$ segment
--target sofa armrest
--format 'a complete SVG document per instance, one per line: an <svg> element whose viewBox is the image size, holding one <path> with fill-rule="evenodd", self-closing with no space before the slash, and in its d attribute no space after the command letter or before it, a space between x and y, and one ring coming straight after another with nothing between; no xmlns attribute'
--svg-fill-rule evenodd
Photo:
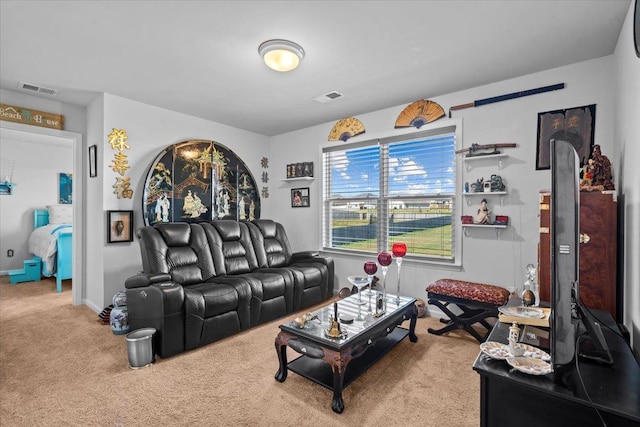
<svg viewBox="0 0 640 427"><path fill-rule="evenodd" d="M305 260L316 257L319 255L319 251L303 251L301 252L297 252L292 254L292 262L295 262Z"/></svg>
<svg viewBox="0 0 640 427"><path fill-rule="evenodd" d="M323 264L327 270L326 286L322 291L322 298L328 298L333 295L334 285L334 278L335 270L333 258L326 256L320 256L319 252L307 251L305 252L299 252L292 254L292 263L298 262L302 263L306 263L306 262Z"/></svg>
<svg viewBox="0 0 640 427"><path fill-rule="evenodd" d="M149 286L150 285L165 282L172 282L172 278L170 274L164 273L141 273L134 276L128 278L125 282L125 286L127 289L131 289Z"/></svg>
<svg viewBox="0 0 640 427"><path fill-rule="evenodd" d="M184 331L185 315L184 311L185 299L183 286L170 280L171 276L167 274L140 274L128 278L125 282L128 311L128 319L131 330L150 327L156 329L156 333L154 337L155 347L157 354L164 358L184 351Z"/></svg>

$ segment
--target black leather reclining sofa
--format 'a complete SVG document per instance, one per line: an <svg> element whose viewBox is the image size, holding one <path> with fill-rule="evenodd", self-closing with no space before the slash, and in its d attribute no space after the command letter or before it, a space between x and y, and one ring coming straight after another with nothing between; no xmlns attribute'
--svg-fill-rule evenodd
<svg viewBox="0 0 640 427"><path fill-rule="evenodd" d="M154 340L156 353L163 358L210 343L262 323L270 321L319 303L333 296L334 266L332 259L313 252L292 253L283 225L270 220L257 220L250 222L238 222L231 220L214 220L200 223L161 223L137 229L142 258L143 271L125 281L128 309L128 317L131 330L147 327L156 328Z"/></svg>

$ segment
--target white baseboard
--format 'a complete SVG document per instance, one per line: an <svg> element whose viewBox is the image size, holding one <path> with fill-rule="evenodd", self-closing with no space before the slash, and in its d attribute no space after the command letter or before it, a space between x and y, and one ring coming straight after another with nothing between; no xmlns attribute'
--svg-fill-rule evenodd
<svg viewBox="0 0 640 427"><path fill-rule="evenodd" d="M99 308L94 304L88 300L87 299L83 299L82 302L82 304L87 306L88 307L97 314L99 314L102 312L103 308Z"/></svg>

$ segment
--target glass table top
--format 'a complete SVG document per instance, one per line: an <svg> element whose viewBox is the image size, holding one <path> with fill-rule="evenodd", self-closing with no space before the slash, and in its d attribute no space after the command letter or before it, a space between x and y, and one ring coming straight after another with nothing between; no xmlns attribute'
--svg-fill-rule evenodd
<svg viewBox="0 0 640 427"><path fill-rule="evenodd" d="M340 322L341 331L346 331L346 338L330 338L324 332L330 328L330 319L334 313L334 304L332 303L315 311L308 312L313 316L317 316L317 319L306 322L303 328L299 327L297 323L293 321L286 322L279 327L283 330L293 332L297 335L309 337L315 340L341 346L348 343L364 331L387 319L396 312L404 309L408 306L415 303L415 298L400 295L400 302L396 304L396 294L386 294L386 313L378 317L374 317L375 309L375 296L371 296L371 311L369 311L369 296L362 295L362 301L367 303L358 306L358 293L337 301L338 307L338 317L346 316L354 319L352 323ZM360 313L363 320L357 320Z"/></svg>

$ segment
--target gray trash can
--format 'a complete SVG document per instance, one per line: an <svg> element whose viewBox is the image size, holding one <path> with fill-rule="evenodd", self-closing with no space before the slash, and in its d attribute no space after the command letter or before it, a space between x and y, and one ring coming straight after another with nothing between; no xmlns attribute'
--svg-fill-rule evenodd
<svg viewBox="0 0 640 427"><path fill-rule="evenodd" d="M130 369L139 369L150 365L154 362L155 354L153 340L156 329L154 328L142 328L126 334L127 350Z"/></svg>

